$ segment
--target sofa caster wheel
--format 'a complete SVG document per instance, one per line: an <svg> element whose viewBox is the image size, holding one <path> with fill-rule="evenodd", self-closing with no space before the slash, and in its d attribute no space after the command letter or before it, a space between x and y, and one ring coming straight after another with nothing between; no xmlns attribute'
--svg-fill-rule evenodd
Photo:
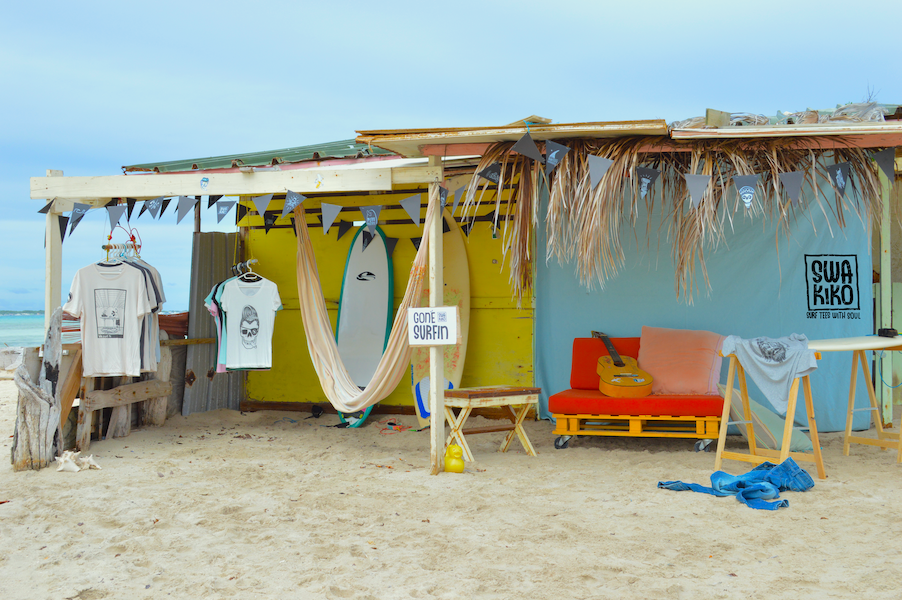
<svg viewBox="0 0 902 600"><path fill-rule="evenodd" d="M572 436L560 436L555 439L554 444L555 449L564 449L568 448Z"/></svg>
<svg viewBox="0 0 902 600"><path fill-rule="evenodd" d="M698 452L704 451L705 452L712 452L715 448L713 439L706 439L702 440L698 440L695 444L695 451Z"/></svg>

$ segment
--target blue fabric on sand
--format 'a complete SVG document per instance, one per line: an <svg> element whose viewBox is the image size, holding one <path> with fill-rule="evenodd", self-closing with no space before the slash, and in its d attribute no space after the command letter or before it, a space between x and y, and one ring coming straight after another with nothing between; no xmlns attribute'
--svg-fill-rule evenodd
<svg viewBox="0 0 902 600"><path fill-rule="evenodd" d="M780 491L805 491L815 486L811 476L790 457L778 465L768 462L762 463L746 474L735 476L719 470L711 475L711 487L677 481L658 482L658 487L675 491L693 491L718 496L736 496L737 500L752 508L763 510L775 510L789 505L787 500L783 499L778 500Z"/></svg>

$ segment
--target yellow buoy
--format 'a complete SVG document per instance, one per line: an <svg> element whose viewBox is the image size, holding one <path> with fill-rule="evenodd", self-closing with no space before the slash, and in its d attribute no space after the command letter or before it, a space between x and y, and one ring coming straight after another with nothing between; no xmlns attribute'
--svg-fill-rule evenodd
<svg viewBox="0 0 902 600"><path fill-rule="evenodd" d="M462 458L462 451L461 447L455 444L450 444L446 451L444 462L445 463L444 470L447 472L463 473L465 466L464 460Z"/></svg>

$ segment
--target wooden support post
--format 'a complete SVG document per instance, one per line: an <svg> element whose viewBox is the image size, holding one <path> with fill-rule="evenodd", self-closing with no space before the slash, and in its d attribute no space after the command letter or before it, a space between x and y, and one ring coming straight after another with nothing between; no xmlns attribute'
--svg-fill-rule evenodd
<svg viewBox="0 0 902 600"><path fill-rule="evenodd" d="M55 206L46 213L45 238L45 304L44 311L46 331L50 324L50 319L55 309L61 305L61 265L62 261L61 248L62 241L59 224L59 218L63 210ZM63 177L63 171L47 169L46 177Z"/></svg>
<svg viewBox="0 0 902 600"><path fill-rule="evenodd" d="M444 471L444 456L445 438L444 423L445 419L444 398L444 346L430 346L429 351L430 375L430 427L431 449L431 474L435 475ZM429 246L428 250L429 260L429 301L430 307L444 306L443 255L443 211L440 205L439 188L441 177L429 185L428 203L434 208L434 217L429 233ZM441 157L430 157L429 158L429 167L441 166Z"/></svg>
<svg viewBox="0 0 902 600"><path fill-rule="evenodd" d="M145 402L144 422L149 425L160 426L164 425L168 406L168 396L161 396ZM167 346L161 346L161 358L154 379L165 382L169 382L171 373L172 361L172 350ZM166 331L161 330L160 333L161 342L168 339L168 335Z"/></svg>
<svg viewBox="0 0 902 600"><path fill-rule="evenodd" d="M85 405L85 398L94 388L94 377L82 378L81 401L77 418L76 437L76 449L79 451L86 451L89 449L93 424L94 412Z"/></svg>
<svg viewBox="0 0 902 600"><path fill-rule="evenodd" d="M880 261L880 314L877 319L880 324L880 328L892 328L892 288L891 243L891 184L881 169L877 169L883 185L882 197L883 205L883 212L881 224L880 243L881 254ZM882 422L891 425L893 416L892 403L893 390L882 384L878 378L877 393L881 408ZM883 373L882 377L892 385L892 365L894 352L883 352L882 357L877 359L881 362L877 373Z"/></svg>

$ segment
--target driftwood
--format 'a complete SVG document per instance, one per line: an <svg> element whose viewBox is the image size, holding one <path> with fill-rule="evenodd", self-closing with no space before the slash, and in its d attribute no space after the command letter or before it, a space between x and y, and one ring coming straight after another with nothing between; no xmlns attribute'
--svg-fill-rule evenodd
<svg viewBox="0 0 902 600"><path fill-rule="evenodd" d="M129 436L131 429L131 412L132 408L131 404L115 405L111 411L110 420L107 429L105 439L109 439ZM114 378L120 388L129 381L129 377Z"/></svg>
<svg viewBox="0 0 902 600"><path fill-rule="evenodd" d="M60 425L59 370L62 352L61 335L61 311L59 307L52 315L44 346L44 355L37 386L31 379L25 366L18 367L13 377L19 391L16 422L11 453L11 461L16 472L28 469L38 470L51 464L62 445Z"/></svg>
<svg viewBox="0 0 902 600"><path fill-rule="evenodd" d="M169 396L162 396L150 400L145 403L145 411L144 420L146 424L150 425L163 426L166 420ZM165 382L169 382L172 368L172 351L168 345L161 345L161 359L158 365L155 380ZM160 330L160 341L169 339L166 331Z"/></svg>

